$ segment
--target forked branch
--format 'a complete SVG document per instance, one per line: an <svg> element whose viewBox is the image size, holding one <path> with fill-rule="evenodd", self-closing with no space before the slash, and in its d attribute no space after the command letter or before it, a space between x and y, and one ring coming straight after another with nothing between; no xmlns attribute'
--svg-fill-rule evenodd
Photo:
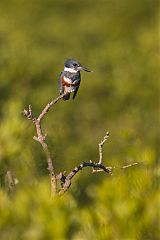
<svg viewBox="0 0 160 240"><path fill-rule="evenodd" d="M65 175L66 173L65 171L60 173L56 176L57 180L60 180L61 182L61 188L58 193L60 194L58 195L63 195L70 187L71 186L71 182L74 176L81 170L86 167L91 167L92 169L92 173L103 172L107 173L108 174L112 174L114 169L124 169L140 164L137 162L127 165L120 167L112 166L114 167L108 166L106 168L106 166L102 164L103 157L102 152L102 148L104 144L107 140L109 137L109 133L107 132L103 139L99 144L99 160L97 163L93 162L90 159L90 162L84 162L79 165L72 170L67 176Z"/></svg>
<svg viewBox="0 0 160 240"><path fill-rule="evenodd" d="M64 172L57 175L55 173L54 162L54 158L52 157L47 144L46 141L46 134L43 133L41 124L44 117L48 112L58 101L62 99L65 94L63 94L58 97L47 104L37 118L33 115L32 108L30 104L28 108L23 110L23 114L27 119L32 121L35 126L37 134L37 136L34 136L33 139L39 142L41 145L43 149L47 159L49 175L50 175L51 185L51 193L54 194L59 193L57 194L61 195L67 191L71 185L71 182L74 176L81 170L86 167L91 167L93 173L100 172L105 172L109 174L111 174L113 170L114 169L118 167L107 167L102 164L103 156L102 148L103 148L104 143L108 140L109 136L109 133L107 132L104 137L99 144L99 158L98 162L92 162L90 159L90 162L84 162L79 165L72 170L66 177ZM139 163L135 163L120 167L120 169L124 169L138 164ZM57 180L61 181L61 188L58 192L57 190Z"/></svg>
<svg viewBox="0 0 160 240"><path fill-rule="evenodd" d="M47 104L42 111L38 117L39 118L34 117L33 113L32 112L32 107L30 104L28 108L23 110L23 115L28 118L27 119L32 121L36 128L37 136L34 136L33 139L37 141L41 144L46 156L48 165L48 169L50 177L51 183L51 193L55 194L57 191L57 187L55 171L54 166L54 161L53 157L52 157L47 144L46 141L46 134L43 133L41 124L44 117L50 109L53 106L61 99L63 98L64 94L63 94L61 95Z"/></svg>

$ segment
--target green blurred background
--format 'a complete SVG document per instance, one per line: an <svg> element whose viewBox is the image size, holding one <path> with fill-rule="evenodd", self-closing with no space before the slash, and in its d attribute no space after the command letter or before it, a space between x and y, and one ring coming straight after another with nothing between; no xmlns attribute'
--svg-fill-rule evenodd
<svg viewBox="0 0 160 240"><path fill-rule="evenodd" d="M158 201L158 112L159 78L158 63L158 0L83 0L79 1L69 0L1 0L0 5L0 185L0 240L14 240L21 239L26 240L53 239L57 240L70 239L78 240L101 239L133 240L138 239L158 239L159 234ZM103 148L104 154L104 163L109 166L120 166L138 161L144 161L141 165L123 171L118 169L111 177L103 173L92 175L90 169L86 169L76 176L68 193L59 199L50 200L50 190L46 159L40 145L32 139L35 133L34 127L21 115L21 111L31 103L34 113L38 115L47 102L59 95L57 80L66 58L78 59L83 65L92 69L94 73L82 73L82 82L75 101L59 102L48 114L43 123L43 127L48 136L48 143L55 159L56 172L72 169L81 162L90 160L97 161L98 157L98 144L107 130L110 132L110 138ZM8 194L5 174L10 169L18 181L14 193Z"/></svg>

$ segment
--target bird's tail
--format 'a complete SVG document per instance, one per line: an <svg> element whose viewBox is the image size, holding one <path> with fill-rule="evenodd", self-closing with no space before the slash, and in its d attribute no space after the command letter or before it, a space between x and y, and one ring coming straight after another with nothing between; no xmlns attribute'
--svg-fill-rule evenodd
<svg viewBox="0 0 160 240"><path fill-rule="evenodd" d="M69 100L70 96L70 93L68 93L63 96L63 100Z"/></svg>

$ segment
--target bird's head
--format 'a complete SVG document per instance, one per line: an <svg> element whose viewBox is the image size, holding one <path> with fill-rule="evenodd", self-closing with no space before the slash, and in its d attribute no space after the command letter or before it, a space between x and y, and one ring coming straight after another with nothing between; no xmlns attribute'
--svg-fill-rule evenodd
<svg viewBox="0 0 160 240"><path fill-rule="evenodd" d="M67 59L64 65L65 68L64 69L65 71L76 72L83 70L89 72L93 72L87 68L83 66L76 60L71 59Z"/></svg>

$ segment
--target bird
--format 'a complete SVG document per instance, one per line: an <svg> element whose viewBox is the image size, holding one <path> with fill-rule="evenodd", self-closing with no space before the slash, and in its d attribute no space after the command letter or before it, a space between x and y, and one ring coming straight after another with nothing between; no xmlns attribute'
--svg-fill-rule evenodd
<svg viewBox="0 0 160 240"><path fill-rule="evenodd" d="M82 70L88 72L94 72L81 65L79 61L71 59L67 59L64 64L64 68L62 72L61 72L58 80L58 84L60 93L60 95L64 94L63 99L64 100L68 100L70 99L70 95L73 91L73 99L75 99L77 93L81 82L81 76L80 71Z"/></svg>

